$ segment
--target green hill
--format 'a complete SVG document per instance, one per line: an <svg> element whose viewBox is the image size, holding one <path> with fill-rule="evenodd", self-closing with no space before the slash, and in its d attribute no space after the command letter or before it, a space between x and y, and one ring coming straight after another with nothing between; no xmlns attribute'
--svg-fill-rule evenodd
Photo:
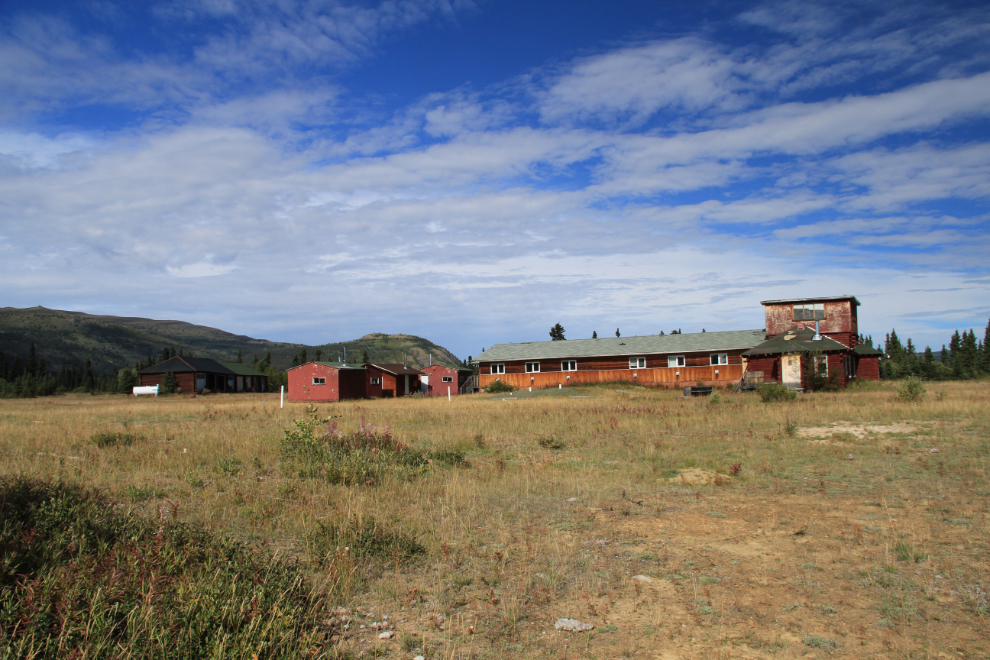
<svg viewBox="0 0 990 660"><path fill-rule="evenodd" d="M291 366L293 358L305 349L311 361L320 349L324 360L334 360L346 350L349 361L360 362L365 350L372 362L402 362L404 352L408 357L408 364L413 367L428 366L431 352L436 363L456 364L460 361L447 350L423 338L401 334L388 335L376 333L351 341L330 343L319 346L267 341L181 321L95 315L36 307L24 309L0 308L0 348L9 363L16 356L25 357L33 341L39 358L44 360L49 370L59 370L62 366L81 367L91 358L95 372L105 373L159 356L164 348L174 348L184 354L233 362L240 351L245 362L251 363L255 355L261 360L270 352L273 366L284 370Z"/></svg>

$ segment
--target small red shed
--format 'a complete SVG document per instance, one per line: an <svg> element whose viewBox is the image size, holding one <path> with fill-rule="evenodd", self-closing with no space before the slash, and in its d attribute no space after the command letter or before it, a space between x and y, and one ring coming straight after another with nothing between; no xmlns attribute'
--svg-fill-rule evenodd
<svg viewBox="0 0 990 660"><path fill-rule="evenodd" d="M435 396L448 395L458 395L462 386L474 372L470 369L464 369L436 364L422 369L421 384L424 395L429 396Z"/></svg>
<svg viewBox="0 0 990 660"><path fill-rule="evenodd" d="M365 386L366 370L360 367L321 362L310 362L287 370L289 402L332 402L347 399L359 399L368 396Z"/></svg>

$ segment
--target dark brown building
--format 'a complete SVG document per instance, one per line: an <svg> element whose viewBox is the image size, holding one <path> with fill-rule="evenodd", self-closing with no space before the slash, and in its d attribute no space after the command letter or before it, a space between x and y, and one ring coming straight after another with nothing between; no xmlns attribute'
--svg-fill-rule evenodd
<svg viewBox="0 0 990 660"><path fill-rule="evenodd" d="M165 374L170 372L175 376L179 391L185 393L202 393L205 389L214 392L267 392L267 376L241 363L225 363L206 358L175 357L142 370L138 374L140 386L161 385Z"/></svg>

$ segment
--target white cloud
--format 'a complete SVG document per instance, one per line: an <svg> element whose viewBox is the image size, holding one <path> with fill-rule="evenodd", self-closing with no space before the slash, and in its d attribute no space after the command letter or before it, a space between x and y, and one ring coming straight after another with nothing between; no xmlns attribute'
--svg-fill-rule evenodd
<svg viewBox="0 0 990 660"><path fill-rule="evenodd" d="M208 261L202 261L191 264L186 264L177 267L169 266L165 267L168 274L174 277L187 278L195 278L210 277L227 274L238 268L234 265L222 265L214 264Z"/></svg>

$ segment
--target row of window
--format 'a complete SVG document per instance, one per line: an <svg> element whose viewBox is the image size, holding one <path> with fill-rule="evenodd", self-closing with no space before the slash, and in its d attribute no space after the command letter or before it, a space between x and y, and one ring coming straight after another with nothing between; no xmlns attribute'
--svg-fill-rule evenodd
<svg viewBox="0 0 990 660"><path fill-rule="evenodd" d="M728 365L728 353L712 353L710 357L710 365ZM684 355L668 356L668 368L684 367L687 363ZM630 357L628 363L630 369L646 369L646 357ZM577 360L563 360L561 364L561 371L577 371ZM525 373L537 373L541 371L540 362L525 362ZM505 374L505 367L504 363L491 364L491 374Z"/></svg>
<svg viewBox="0 0 990 660"><path fill-rule="evenodd" d="M326 385L326 377L313 377L312 382L313 385ZM381 385L381 377L370 377L370 385Z"/></svg>
<svg viewBox="0 0 990 660"><path fill-rule="evenodd" d="M817 320L822 320L826 319L823 304L820 303L816 304L793 305L794 320L806 320L810 321Z"/></svg>

